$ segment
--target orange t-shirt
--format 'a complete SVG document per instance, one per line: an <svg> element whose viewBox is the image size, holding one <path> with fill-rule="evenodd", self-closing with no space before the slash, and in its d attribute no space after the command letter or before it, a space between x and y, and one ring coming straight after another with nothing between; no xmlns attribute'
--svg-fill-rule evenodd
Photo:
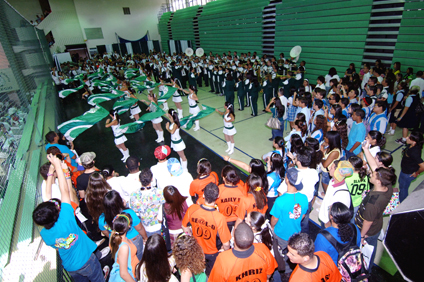
<svg viewBox="0 0 424 282"><path fill-rule="evenodd" d="M322 251L315 252L318 260L318 265L316 269L308 269L298 264L292 273L289 281L315 281L336 282L340 282L342 278L338 268L334 263L330 256L326 253Z"/></svg>
<svg viewBox="0 0 424 282"><path fill-rule="evenodd" d="M130 251L131 261L131 265L133 272L134 275L136 275L135 273L136 267L139 262L139 259L137 257L137 249L135 245L133 244L131 240L127 240L130 242L124 242L127 243L129 245ZM119 249L118 251L118 257L119 255Z"/></svg>
<svg viewBox="0 0 424 282"><path fill-rule="evenodd" d="M278 265L275 259L267 247L261 243L256 243L245 251L237 251L233 249L225 251L219 254L209 277L208 281L215 282L227 281L230 282L235 281L239 282L260 281L264 282L267 281L267 275L272 275L277 267Z"/></svg>
<svg viewBox="0 0 424 282"><path fill-rule="evenodd" d="M186 228L189 222L192 227L193 235L202 248L205 254L214 254L218 252L217 243L218 235L222 243L226 243L230 241L231 235L229 231L227 226L225 217L215 209L211 209L197 204L193 204L193 205L189 207L183 219L182 224Z"/></svg>
<svg viewBox="0 0 424 282"><path fill-rule="evenodd" d="M253 211L257 211L265 215L266 212L268 208L268 207L267 203L260 211L256 206L256 202L254 197L253 194L249 193L246 198L244 197L238 208L236 213L237 217L241 219L242 221L247 215L247 214Z"/></svg>
<svg viewBox="0 0 424 282"><path fill-rule="evenodd" d="M225 216L228 223L229 222L236 221L237 217L236 213L239 206L246 196L239 187L245 186L240 183L236 186L231 186L223 184L219 185L219 196L216 202L219 209L219 212Z"/></svg>
<svg viewBox="0 0 424 282"><path fill-rule="evenodd" d="M217 173L212 171L210 174L205 177L194 179L191 183L189 192L191 196L197 195L199 199L203 197L203 193L206 186L207 185L212 182L216 184L217 186L219 183L219 181Z"/></svg>

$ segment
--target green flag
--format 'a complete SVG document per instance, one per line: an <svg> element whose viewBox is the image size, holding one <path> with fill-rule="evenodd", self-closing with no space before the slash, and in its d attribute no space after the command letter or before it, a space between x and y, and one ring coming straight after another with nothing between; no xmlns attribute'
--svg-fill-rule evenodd
<svg viewBox="0 0 424 282"><path fill-rule="evenodd" d="M137 99L131 98L126 100L120 101L116 101L114 105L113 106L113 110L115 110L119 113L117 114L121 114L129 110L131 106L137 102L139 100Z"/></svg>
<svg viewBox="0 0 424 282"><path fill-rule="evenodd" d="M83 114L59 125L58 129L68 140L73 141L77 137L83 132L107 116L108 116L109 112L101 106L96 106Z"/></svg>
<svg viewBox="0 0 424 282"><path fill-rule="evenodd" d="M67 89L59 91L59 97L61 98L65 98L69 95L73 93L78 92L78 90L74 89Z"/></svg>
<svg viewBox="0 0 424 282"><path fill-rule="evenodd" d="M180 120L180 126L189 130L193 125L195 120L198 120L209 115L215 111L215 108L210 107L202 104L203 110L201 111L196 115L190 115L185 117Z"/></svg>
<svg viewBox="0 0 424 282"><path fill-rule="evenodd" d="M103 94L99 94L91 95L87 100L88 104L95 106L105 101L109 101L113 99L117 98L121 96L120 94L108 93L101 93Z"/></svg>
<svg viewBox="0 0 424 282"><path fill-rule="evenodd" d="M173 87L167 86L166 85L164 91L159 93L159 94L163 93L162 96L159 96L158 101L163 103L164 102L173 96L173 95L178 89Z"/></svg>
<svg viewBox="0 0 424 282"><path fill-rule="evenodd" d="M125 130L125 134L129 134L138 132L140 130L144 127L145 123L143 121L139 120L134 122L126 124L120 126L120 129Z"/></svg>

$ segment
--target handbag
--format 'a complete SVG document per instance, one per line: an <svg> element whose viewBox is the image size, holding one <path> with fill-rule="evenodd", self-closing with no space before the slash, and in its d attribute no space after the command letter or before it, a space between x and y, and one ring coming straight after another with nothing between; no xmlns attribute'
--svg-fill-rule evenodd
<svg viewBox="0 0 424 282"><path fill-rule="evenodd" d="M420 100L415 109L415 113L418 115L424 113L424 106L422 102Z"/></svg>
<svg viewBox="0 0 424 282"><path fill-rule="evenodd" d="M392 195L390 200L383 213L383 215L390 215L399 205L400 204L399 199L399 192L394 192ZM362 199L364 199L366 197L367 193L367 191L364 191L362 194Z"/></svg>
<svg viewBox="0 0 424 282"><path fill-rule="evenodd" d="M281 123L278 119L278 118L273 117L271 116L268 120L265 125L270 128L275 129L280 129Z"/></svg>
<svg viewBox="0 0 424 282"><path fill-rule="evenodd" d="M167 251L170 251L171 249L171 244L169 230L165 214L165 204L163 204L162 207L162 215L161 230L161 234L165 241L166 245Z"/></svg>

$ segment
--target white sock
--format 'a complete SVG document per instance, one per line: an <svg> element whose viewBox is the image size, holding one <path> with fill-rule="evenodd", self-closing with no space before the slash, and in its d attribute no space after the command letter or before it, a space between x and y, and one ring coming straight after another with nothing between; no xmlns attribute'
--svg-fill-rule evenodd
<svg viewBox="0 0 424 282"><path fill-rule="evenodd" d="M186 170L187 170L187 161L182 161L181 159L181 164L183 169Z"/></svg>
<svg viewBox="0 0 424 282"><path fill-rule="evenodd" d="M124 150L120 148L118 148L121 152L124 156Z"/></svg>
<svg viewBox="0 0 424 282"><path fill-rule="evenodd" d="M194 125L195 123L195 128L199 128L200 127L199 122L199 120L195 120Z"/></svg>
<svg viewBox="0 0 424 282"><path fill-rule="evenodd" d="M180 119L184 118L183 117L183 110L181 109L177 109L178 113L179 120Z"/></svg>
<svg viewBox="0 0 424 282"><path fill-rule="evenodd" d="M155 130L157 134L158 137L157 140L160 139L160 131L159 130Z"/></svg>
<svg viewBox="0 0 424 282"><path fill-rule="evenodd" d="M158 135L160 140L163 140L164 138L164 131L158 131Z"/></svg>
<svg viewBox="0 0 424 282"><path fill-rule="evenodd" d="M125 158L129 157L129 149L125 150L127 151L123 151L124 156Z"/></svg>
<svg viewBox="0 0 424 282"><path fill-rule="evenodd" d="M168 106L167 102L164 102L163 105L163 110L168 110Z"/></svg>

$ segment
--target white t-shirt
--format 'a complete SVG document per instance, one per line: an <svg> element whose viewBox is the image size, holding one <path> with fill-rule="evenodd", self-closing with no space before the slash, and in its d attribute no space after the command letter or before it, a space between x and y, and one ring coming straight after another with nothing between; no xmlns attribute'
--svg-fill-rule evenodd
<svg viewBox="0 0 424 282"><path fill-rule="evenodd" d="M367 84L369 79L371 76L370 72L369 72L365 74L364 73L361 85L361 89L364 89L366 84Z"/></svg>
<svg viewBox="0 0 424 282"><path fill-rule="evenodd" d="M155 165L150 168L151 171L153 175L153 181L159 189L164 189L166 185L165 184L167 178L171 176L168 170L167 165L167 161L163 161L165 162L159 162Z"/></svg>
<svg viewBox="0 0 424 282"><path fill-rule="evenodd" d="M323 223L327 223L329 220L329 211L332 205L337 202L340 202L344 204L349 208L351 203L351 198L350 193L344 180L340 184L339 182L335 188L334 183L334 179L332 179L329 184L325 195L320 208L319 213L319 218ZM340 190L346 190L344 191L336 192Z"/></svg>
<svg viewBox="0 0 424 282"><path fill-rule="evenodd" d="M330 87L330 80L335 79L337 79L338 82L340 80L340 78L337 74L333 76L330 76L328 73L325 77L325 87Z"/></svg>
<svg viewBox="0 0 424 282"><path fill-rule="evenodd" d="M304 114L305 116L306 124L309 125L309 121L311 116L311 110L309 108L305 107L303 108L302 108L300 112Z"/></svg>
<svg viewBox="0 0 424 282"><path fill-rule="evenodd" d="M418 77L411 81L410 85L410 89L413 86L419 86L420 88L419 92L419 96L421 96L421 95L424 90L424 79L420 77Z"/></svg>
<svg viewBox="0 0 424 282"><path fill-rule="evenodd" d="M308 168L304 169L298 169L298 176L302 179L301 181L303 185L303 189L299 191L301 193L307 196L308 200L308 202L311 202L314 196L315 189L315 185L319 180L319 178L318 171L314 169ZM277 188L278 193L283 194L288 191L287 190L287 185L285 181L283 180L278 189Z"/></svg>
<svg viewBox="0 0 424 282"><path fill-rule="evenodd" d="M121 185L122 191L121 197L127 202L130 200L130 195L134 192L138 191L138 190L141 186L141 184L139 178L140 171L136 173L131 173L129 174L125 177L123 177Z"/></svg>
<svg viewBox="0 0 424 282"><path fill-rule="evenodd" d="M125 178L124 176L121 176L117 177L113 177L105 181L111 186L112 190L114 190L118 192L121 196L122 199L123 195L123 191L121 186Z"/></svg>
<svg viewBox="0 0 424 282"><path fill-rule="evenodd" d="M171 185L177 188L182 196L184 196L188 197L186 201L187 201L188 206L191 206L193 203L189 192L190 188L190 185L193 180L192 176L189 172L185 170L180 176L172 176L172 175L164 179L163 182L164 187Z"/></svg>
<svg viewBox="0 0 424 282"><path fill-rule="evenodd" d="M61 193L59 187L58 179L56 178L54 183L52 183L52 189L51 193L52 197L51 198L47 198L46 193L46 184L48 183L44 179L41 186L42 198L44 202L49 200L53 198L61 199Z"/></svg>

